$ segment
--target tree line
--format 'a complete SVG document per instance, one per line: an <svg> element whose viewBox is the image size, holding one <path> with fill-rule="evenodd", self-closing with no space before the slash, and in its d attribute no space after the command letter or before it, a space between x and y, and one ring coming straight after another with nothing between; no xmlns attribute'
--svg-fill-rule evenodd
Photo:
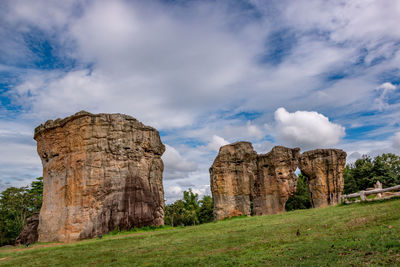
<svg viewBox="0 0 400 267"><path fill-rule="evenodd" d="M0 246L9 244L13 244L16 238L22 230L25 225L27 218L40 211L42 202L43 188L43 181L41 176L28 186L19 188L13 187L8 188L0 194ZM376 181L380 181L384 188L400 184L400 157L394 154L388 153L373 158L368 156L364 156L353 163L346 165L344 172L344 194L353 193L373 187ZM183 198L165 206L165 225L178 226L196 225L213 221L213 200L211 196L204 196L200 199L198 195L190 189L183 192ZM286 207L287 211L299 209L306 209L311 207L306 176L299 174L296 193L287 200Z"/></svg>
<svg viewBox="0 0 400 267"><path fill-rule="evenodd" d="M400 184L400 157L391 153L386 153L373 158L369 156L364 156L353 163L346 166L343 174L345 183L344 194L348 194L374 187L374 184L379 180L382 184L383 188L394 186Z"/></svg>

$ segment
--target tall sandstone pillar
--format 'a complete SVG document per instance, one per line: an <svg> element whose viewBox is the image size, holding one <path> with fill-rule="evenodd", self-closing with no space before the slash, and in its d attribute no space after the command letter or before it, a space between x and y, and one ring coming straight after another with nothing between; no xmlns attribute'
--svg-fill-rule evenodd
<svg viewBox="0 0 400 267"><path fill-rule="evenodd" d="M210 181L214 204L214 216L215 220L220 220L229 216L242 214L247 215L251 215L250 202L251 189L250 184L254 181L254 177L256 170L256 161L257 155L250 142L238 142L221 147L219 153L210 169Z"/></svg>
<svg viewBox="0 0 400 267"><path fill-rule="evenodd" d="M37 142L37 150L43 165L44 191L43 200L38 229L40 242L55 241L67 242L95 236L105 233L117 228L126 229L148 225L162 225L164 221L164 196L162 180L163 164L161 156L165 150L158 133L154 128L144 125L130 116L119 114L93 114L82 111L64 119L50 120L36 128L34 138Z"/></svg>
<svg viewBox="0 0 400 267"><path fill-rule="evenodd" d="M300 168L303 174L307 177L312 207L324 207L330 205L334 205L340 202L341 196L343 191L344 185L343 173L346 161L346 152L339 149L318 149L305 152L301 155L300 162Z"/></svg>
<svg viewBox="0 0 400 267"><path fill-rule="evenodd" d="M258 215L273 214L280 213L285 211L285 205L290 196L291 196L296 192L298 176L295 173L300 155L300 149L296 148L292 149L281 146L275 146L269 153L258 155L257 162L257 173L255 181L252 187L253 215Z"/></svg>

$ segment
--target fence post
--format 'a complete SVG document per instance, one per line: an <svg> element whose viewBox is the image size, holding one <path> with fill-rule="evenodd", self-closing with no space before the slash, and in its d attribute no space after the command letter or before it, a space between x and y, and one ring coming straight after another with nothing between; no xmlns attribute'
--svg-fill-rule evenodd
<svg viewBox="0 0 400 267"><path fill-rule="evenodd" d="M361 201L365 201L366 199L365 195L365 191L360 191L360 195Z"/></svg>

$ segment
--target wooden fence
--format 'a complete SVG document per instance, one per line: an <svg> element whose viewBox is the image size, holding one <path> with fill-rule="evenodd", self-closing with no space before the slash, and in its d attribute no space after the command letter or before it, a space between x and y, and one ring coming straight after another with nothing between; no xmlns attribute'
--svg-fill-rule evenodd
<svg viewBox="0 0 400 267"><path fill-rule="evenodd" d="M389 199L393 197L400 196L400 192L390 192L393 191L399 191L400 189L400 185L397 185L392 187L381 189L383 188L379 188L362 191L359 192L346 195L342 195L342 202L346 203L346 204L358 202L363 201L372 201L376 200ZM370 199L365 196L371 195L375 195L373 194L378 195L374 198L372 198ZM354 198L360 198L360 200L355 200L353 201L349 200Z"/></svg>

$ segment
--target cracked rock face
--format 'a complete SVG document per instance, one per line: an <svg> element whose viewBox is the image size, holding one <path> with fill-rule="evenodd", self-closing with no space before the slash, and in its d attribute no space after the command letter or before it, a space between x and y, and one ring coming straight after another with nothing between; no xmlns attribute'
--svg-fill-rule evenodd
<svg viewBox="0 0 400 267"><path fill-rule="evenodd" d="M130 116L119 114L93 114L83 111L64 119L50 120L36 128L34 138L37 142L37 150L43 165L44 193L38 228L40 242L55 241L67 242L95 236L106 233L117 228L126 229L148 225L162 225L164 221L164 195L162 181L163 164L161 156L165 150L158 133L154 128L146 126Z"/></svg>
<svg viewBox="0 0 400 267"><path fill-rule="evenodd" d="M300 148L295 148L293 149L281 146L275 146L269 153L258 155L257 162L257 175L252 189L253 209L253 214L258 215L273 214L280 213L285 211L285 205L289 197L293 195L296 191L298 178L295 173L300 155Z"/></svg>
<svg viewBox="0 0 400 267"><path fill-rule="evenodd" d="M307 178L309 187L311 203L313 207L325 207L325 206L338 204L340 201L344 186L343 172L345 167L346 159L346 152L339 149L318 149L305 152L301 155L300 164L300 168L302 172Z"/></svg>
<svg viewBox="0 0 400 267"><path fill-rule="evenodd" d="M250 142L239 142L221 147L219 153L210 169L210 181L214 204L214 217L217 221L227 217L241 215L251 215L250 204L251 184L254 180L254 176L256 171L256 161L257 155Z"/></svg>

